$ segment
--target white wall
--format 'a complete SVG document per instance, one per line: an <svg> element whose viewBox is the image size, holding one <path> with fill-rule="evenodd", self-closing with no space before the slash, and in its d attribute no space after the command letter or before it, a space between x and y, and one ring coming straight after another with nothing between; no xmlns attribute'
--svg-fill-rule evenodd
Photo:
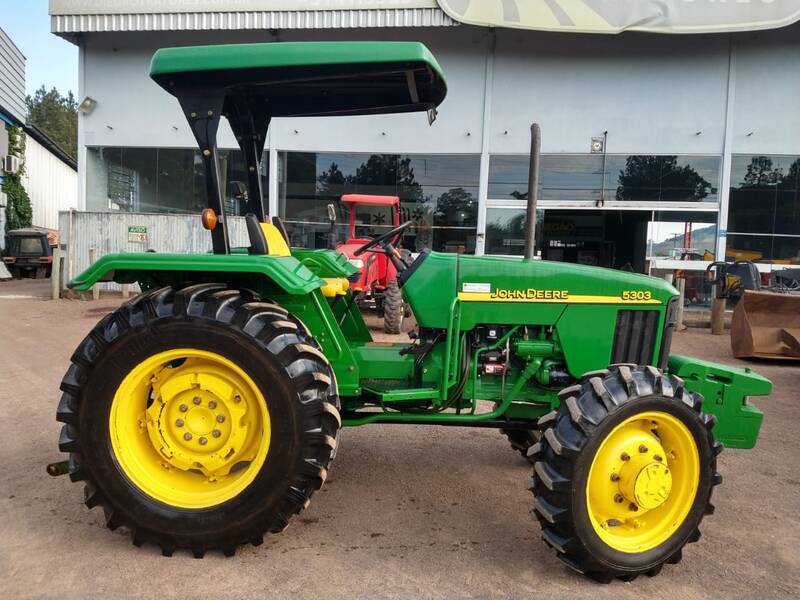
<svg viewBox="0 0 800 600"><path fill-rule="evenodd" d="M32 225L54 229L59 229L58 212L78 207L78 173L70 167L30 136L26 136L25 166L26 170L23 183L31 201L33 212Z"/></svg>
<svg viewBox="0 0 800 600"><path fill-rule="evenodd" d="M609 153L645 153L722 154L724 134L729 42L735 46L734 79L736 88L732 136L733 152L800 153L800 111L795 109L800 88L800 24L786 29L755 34L662 36L639 34L612 36L553 34L508 30L497 30L491 98L489 151L493 153L526 153L530 124L534 119L542 124L544 152L588 152L591 137L607 130ZM279 40L320 39L414 39L427 43L442 64L448 83L448 95L432 128L421 114L345 118L277 119L271 132L274 145L282 149L333 151L477 153L481 149L486 62L492 44L490 30L465 26L408 30L310 31L281 33ZM83 93L99 101L95 111L80 120L85 145L187 147L195 145L176 101L147 77L150 56L158 46L266 40L275 39L265 32L202 33L193 34L157 33L86 37ZM227 126L221 134L221 146L236 146Z"/></svg>

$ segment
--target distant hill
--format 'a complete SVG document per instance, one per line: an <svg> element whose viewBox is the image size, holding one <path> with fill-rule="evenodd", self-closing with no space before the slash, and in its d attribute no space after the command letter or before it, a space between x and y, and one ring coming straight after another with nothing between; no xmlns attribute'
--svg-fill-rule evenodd
<svg viewBox="0 0 800 600"><path fill-rule="evenodd" d="M716 243L716 225L711 225L693 230L692 235L691 247L701 253L705 250L714 251ZM683 248L683 234L678 234L660 243L653 244L652 256L668 256L670 252L673 248ZM650 252L648 246L648 253Z"/></svg>

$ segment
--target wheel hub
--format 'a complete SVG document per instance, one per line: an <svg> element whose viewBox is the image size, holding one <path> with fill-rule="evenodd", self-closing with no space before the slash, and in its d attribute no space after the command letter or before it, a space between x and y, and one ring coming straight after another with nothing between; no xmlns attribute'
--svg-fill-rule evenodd
<svg viewBox="0 0 800 600"><path fill-rule="evenodd" d="M625 460L620 460L619 471L619 491L629 503L629 510L635 506L634 512L642 510L651 510L660 506L668 499L672 486L672 476L668 467L663 458L665 453L660 443L655 439L647 444L640 444L636 449L638 454ZM657 461L654 457L661 459ZM641 451L646 448L646 452Z"/></svg>
<svg viewBox="0 0 800 600"><path fill-rule="evenodd" d="M154 401L147 411L148 432L155 447L159 448L168 466L185 470L198 469L211 479L227 474L234 463L250 459L246 456L240 456L236 453L247 436L247 423L232 428L232 423L240 421L246 410L241 401L241 392L226 379L214 373L187 368L162 371L153 383Z"/></svg>
<svg viewBox="0 0 800 600"><path fill-rule="evenodd" d="M672 486L672 476L667 465L662 462L658 462L645 457L633 464L633 459L621 467L620 491L625 499L636 505L638 510L651 510L660 506L668 499Z"/></svg>

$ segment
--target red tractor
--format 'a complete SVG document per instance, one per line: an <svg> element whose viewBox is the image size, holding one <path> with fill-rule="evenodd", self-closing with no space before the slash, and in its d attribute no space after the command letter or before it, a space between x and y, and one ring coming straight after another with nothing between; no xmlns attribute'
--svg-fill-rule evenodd
<svg viewBox="0 0 800 600"><path fill-rule="evenodd" d="M346 194L341 197L341 202L348 207L349 215L348 240L337 245L336 249L347 257L351 263L360 269L360 277L350 288L359 293L358 302L362 308L374 308L384 320L384 330L388 333L400 333L406 312L406 308L396 281L397 270L386 254L379 249L356 254L356 250L381 233L381 229L388 230L400 226L400 199L396 196L366 195L362 194ZM397 240L392 240L395 245Z"/></svg>

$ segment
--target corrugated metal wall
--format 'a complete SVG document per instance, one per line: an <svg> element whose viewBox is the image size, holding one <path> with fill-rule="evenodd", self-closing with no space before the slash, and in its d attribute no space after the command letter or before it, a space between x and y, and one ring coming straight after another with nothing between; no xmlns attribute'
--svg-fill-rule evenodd
<svg viewBox="0 0 800 600"><path fill-rule="evenodd" d="M78 173L70 167L30 136L26 136L24 185L30 197L33 211L32 225L54 229L59 229L59 212L78 207Z"/></svg>
<svg viewBox="0 0 800 600"><path fill-rule="evenodd" d="M211 238L209 232L202 228L199 215L178 215L64 211L59 213L60 246L65 256L64 281L77 275L89 266L89 249L97 248L97 259L107 254L125 252L135 253L151 251L162 253L202 253L211 250ZM244 217L234 217L228 220L232 246L249 246ZM146 239L142 242L129 241L128 227L146 227ZM117 290L121 287L114 283L102 283L100 289Z"/></svg>
<svg viewBox="0 0 800 600"><path fill-rule="evenodd" d="M25 103L25 57L4 31L0 28L0 110L3 110L22 124L26 121L27 109Z"/></svg>

